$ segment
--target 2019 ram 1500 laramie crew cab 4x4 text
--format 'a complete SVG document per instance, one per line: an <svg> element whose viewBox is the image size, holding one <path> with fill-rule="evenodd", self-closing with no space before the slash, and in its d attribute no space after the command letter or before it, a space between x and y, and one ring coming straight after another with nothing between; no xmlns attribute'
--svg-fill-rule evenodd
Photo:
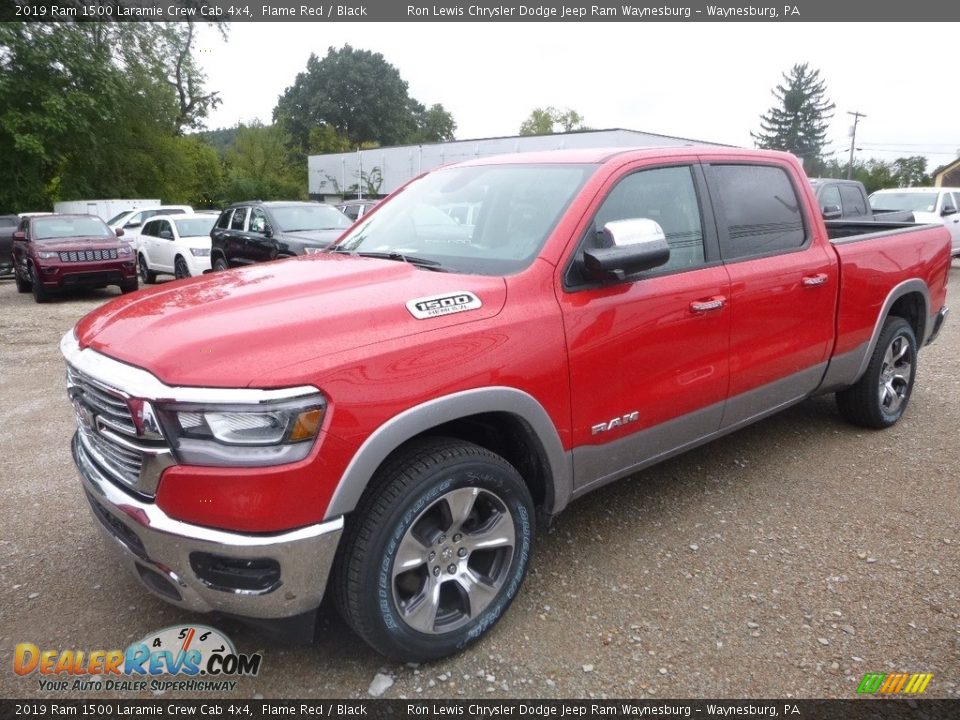
<svg viewBox="0 0 960 720"><path fill-rule="evenodd" d="M328 587L349 625L371 645L389 656L418 662L455 652L489 631L519 591L533 549L535 526L584 493L817 394L835 392L843 416L876 429L897 423L910 400L920 349L935 337L945 317L950 238L944 227L826 224L797 159L775 152L706 148L566 151L479 160L434 171L408 184L351 228L330 252L193 279L116 300L84 318L61 342L79 426L72 447L86 496L106 535L150 591L190 610L225 612L261 621L308 626ZM451 220L447 210L469 205L474 221L468 226Z"/></svg>

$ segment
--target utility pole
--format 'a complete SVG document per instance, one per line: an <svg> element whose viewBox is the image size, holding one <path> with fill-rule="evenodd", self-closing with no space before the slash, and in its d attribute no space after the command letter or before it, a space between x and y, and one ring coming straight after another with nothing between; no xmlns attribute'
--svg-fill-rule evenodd
<svg viewBox="0 0 960 720"><path fill-rule="evenodd" d="M852 179L854 156L856 132L859 119L867 116L857 111L852 112L848 111L849 114L854 116L854 123L851 130L851 142L848 168L847 179Z"/></svg>

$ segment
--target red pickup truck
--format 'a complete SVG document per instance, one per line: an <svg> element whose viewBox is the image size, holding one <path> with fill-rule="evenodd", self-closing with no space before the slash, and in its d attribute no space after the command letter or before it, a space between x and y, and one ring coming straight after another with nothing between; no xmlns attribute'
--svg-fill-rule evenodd
<svg viewBox="0 0 960 720"><path fill-rule="evenodd" d="M87 499L110 541L150 591L186 609L229 613L307 635L328 586L348 624L373 647L394 658L421 661L453 653L488 632L518 593L532 552L535 528L586 492L818 394L835 392L842 415L869 428L896 424L910 400L920 349L935 338L945 318L950 239L943 226L824 223L811 187L794 157L776 152L693 148L566 151L479 160L431 172L407 185L353 226L331 252L184 281L116 300L84 318L61 342L79 427L71 445Z"/></svg>

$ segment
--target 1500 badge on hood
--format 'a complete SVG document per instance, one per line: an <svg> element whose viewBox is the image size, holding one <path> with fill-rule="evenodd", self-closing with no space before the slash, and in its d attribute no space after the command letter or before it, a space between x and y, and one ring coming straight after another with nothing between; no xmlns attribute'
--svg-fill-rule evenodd
<svg viewBox="0 0 960 720"><path fill-rule="evenodd" d="M405 305L415 319L426 319L482 308L482 303L476 295L468 291L459 291L409 300Z"/></svg>

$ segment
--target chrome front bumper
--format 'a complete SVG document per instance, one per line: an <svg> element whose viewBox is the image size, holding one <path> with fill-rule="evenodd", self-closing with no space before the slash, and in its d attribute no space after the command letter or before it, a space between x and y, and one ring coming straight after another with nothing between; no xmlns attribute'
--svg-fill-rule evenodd
<svg viewBox="0 0 960 720"><path fill-rule="evenodd" d="M188 524L169 517L155 504L139 500L122 490L102 474L75 435L72 442L72 451L92 512L105 536L131 571L151 593L178 606L201 612L216 611L249 618L272 619L288 618L316 609L321 602L343 527L343 517L280 534L258 535L235 533ZM261 590L220 589L199 577L191 562L192 553L207 553L237 561L269 559L276 562L280 569L279 579L269 587Z"/></svg>

